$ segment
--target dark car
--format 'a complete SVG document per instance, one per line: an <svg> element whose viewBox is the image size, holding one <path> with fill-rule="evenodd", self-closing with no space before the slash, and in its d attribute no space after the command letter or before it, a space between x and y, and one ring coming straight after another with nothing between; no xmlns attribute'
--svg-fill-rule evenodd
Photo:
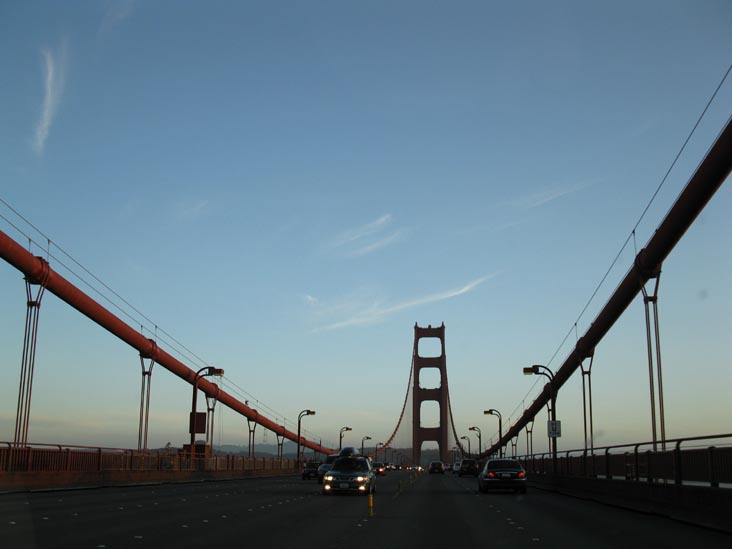
<svg viewBox="0 0 732 549"><path fill-rule="evenodd" d="M326 461L319 466L317 471L316 476L318 483L322 483L324 475L330 470L333 464L338 457L338 454L331 454L326 457Z"/></svg>
<svg viewBox="0 0 732 549"><path fill-rule="evenodd" d="M469 475L478 476L480 471L477 461L474 459L463 459L460 464L460 467L458 471L458 476Z"/></svg>
<svg viewBox="0 0 732 549"><path fill-rule="evenodd" d="M380 462L374 462L373 464L372 462L372 467L375 473L376 474L381 475L385 475L386 473L386 467L384 463Z"/></svg>
<svg viewBox="0 0 732 549"><path fill-rule="evenodd" d="M323 494L330 494L341 491L344 492L352 492L364 494L372 494L375 490L375 476L369 460L363 457L339 457L333 464L332 468L325 474L323 481Z"/></svg>
<svg viewBox="0 0 732 549"><path fill-rule="evenodd" d="M340 451L338 455L340 456L338 457L349 457L360 456L360 453L358 449L354 447L343 447Z"/></svg>
<svg viewBox="0 0 732 549"><path fill-rule="evenodd" d="M302 474L302 479L317 478L318 469L321 464L321 460L311 460L306 463L303 469Z"/></svg>
<svg viewBox="0 0 732 549"><path fill-rule="evenodd" d="M430 474L435 473L445 474L445 467L442 461L434 461L429 464L428 471Z"/></svg>
<svg viewBox="0 0 732 549"><path fill-rule="evenodd" d="M478 487L480 492L486 492L491 489L510 489L522 493L526 493L526 485L527 479L525 470L518 461L511 459L492 459L488 461L478 477Z"/></svg>

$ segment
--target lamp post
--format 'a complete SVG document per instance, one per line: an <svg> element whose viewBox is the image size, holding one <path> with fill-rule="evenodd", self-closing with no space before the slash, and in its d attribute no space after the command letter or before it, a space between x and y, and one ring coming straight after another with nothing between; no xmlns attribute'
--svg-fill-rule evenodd
<svg viewBox="0 0 732 549"><path fill-rule="evenodd" d="M552 422L556 427L556 400L557 396L554 384L554 373L547 367L539 364L523 368L523 373L526 375L542 375L546 377L550 380L551 395L550 404L550 417ZM556 434L553 433L549 435L551 446L552 458L554 470L556 472L557 449Z"/></svg>
<svg viewBox="0 0 732 549"><path fill-rule="evenodd" d="M224 376L224 370L222 369L208 366L200 369L195 374L193 383L192 404L190 419L190 454L192 459L195 453L195 436L198 431L197 429L198 425L196 412L197 404L197 393L198 383L201 378L208 376Z"/></svg>
<svg viewBox="0 0 732 549"><path fill-rule="evenodd" d="M498 410L494 409L484 410L484 415L494 415L498 417L499 423L499 457L503 457L503 446L501 442L502 438L502 415Z"/></svg>
<svg viewBox="0 0 732 549"><path fill-rule="evenodd" d="M382 446L385 444L382 442L377 442L376 445L375 450L375 454L374 456L375 460L378 460L378 453L380 444Z"/></svg>
<svg viewBox="0 0 732 549"><path fill-rule="evenodd" d="M476 426L469 427L469 431L473 431L477 432L477 435L479 444L479 448L478 455L482 454L482 434L480 429Z"/></svg>
<svg viewBox="0 0 732 549"><path fill-rule="evenodd" d="M369 436L365 436L362 438L361 449L361 455L365 454L364 453L364 442L367 440L371 440L371 437Z"/></svg>
<svg viewBox="0 0 732 549"><path fill-rule="evenodd" d="M296 462L298 469L301 461L300 454L301 432L301 421L304 416L311 415L315 415L316 412L313 410L306 409L302 410L298 416L297 446L296 458Z"/></svg>
<svg viewBox="0 0 732 549"><path fill-rule="evenodd" d="M465 440L467 441L468 445L468 455L470 458L471 452L470 440L468 436L461 436L460 439Z"/></svg>
<svg viewBox="0 0 732 549"><path fill-rule="evenodd" d="M343 427L340 429L339 438L339 450L342 450L342 442L344 434L344 432L350 431L353 429L350 427Z"/></svg>

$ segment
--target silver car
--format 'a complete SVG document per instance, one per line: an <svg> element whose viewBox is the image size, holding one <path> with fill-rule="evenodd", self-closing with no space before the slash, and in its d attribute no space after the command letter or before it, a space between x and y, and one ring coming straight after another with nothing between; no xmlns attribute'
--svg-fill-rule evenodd
<svg viewBox="0 0 732 549"><path fill-rule="evenodd" d="M371 465L368 459L363 457L341 457L334 462L332 468L325 475L323 481L323 494L330 494L336 492L349 492L360 493L366 495L375 492L375 474Z"/></svg>

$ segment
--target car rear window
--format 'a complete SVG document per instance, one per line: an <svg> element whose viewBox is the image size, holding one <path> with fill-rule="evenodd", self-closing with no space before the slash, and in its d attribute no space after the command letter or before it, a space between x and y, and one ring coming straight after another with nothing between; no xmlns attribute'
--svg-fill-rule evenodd
<svg viewBox="0 0 732 549"><path fill-rule="evenodd" d="M493 469L521 469L521 466L519 462L512 460L493 460L488 463L488 468Z"/></svg>

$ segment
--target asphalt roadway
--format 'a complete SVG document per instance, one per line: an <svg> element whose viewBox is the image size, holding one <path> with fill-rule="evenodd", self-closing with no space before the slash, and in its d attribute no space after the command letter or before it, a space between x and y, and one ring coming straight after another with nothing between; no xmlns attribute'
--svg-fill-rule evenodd
<svg viewBox="0 0 732 549"><path fill-rule="evenodd" d="M0 494L0 548L5 549L38 548L203 548L218 547L311 549L470 548L512 547L551 548L696 547L732 548L732 535L726 534L651 515L646 515L530 488L526 495L503 492L479 495L475 478L427 474L411 475L404 471L393 471L379 478L370 517L367 497L360 495L322 495L318 482L294 477L7 494Z"/></svg>

